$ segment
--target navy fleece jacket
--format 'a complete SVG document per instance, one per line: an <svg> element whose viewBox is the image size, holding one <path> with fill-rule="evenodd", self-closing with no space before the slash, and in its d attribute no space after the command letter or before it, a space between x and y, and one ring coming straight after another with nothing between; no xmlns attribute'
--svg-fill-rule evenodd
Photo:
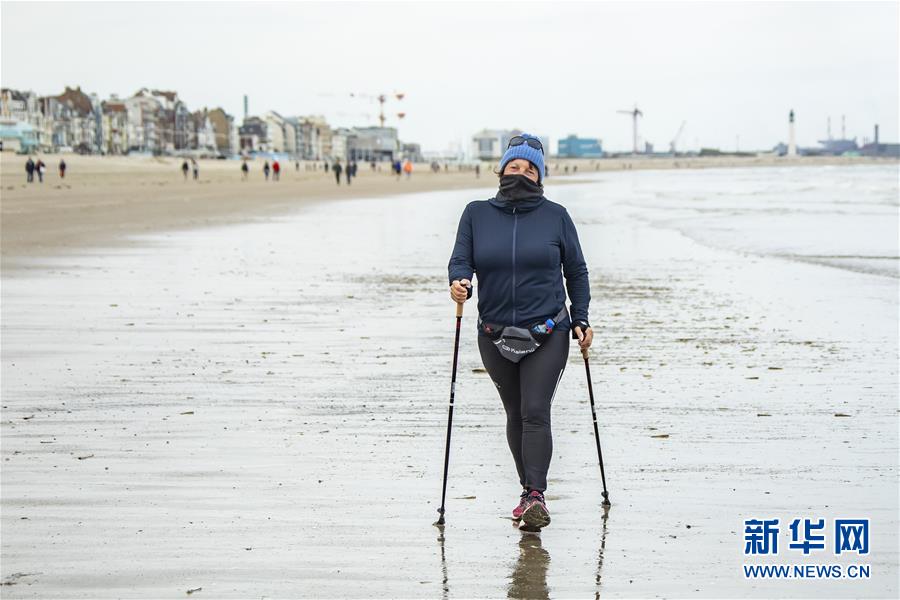
<svg viewBox="0 0 900 600"><path fill-rule="evenodd" d="M474 201L467 205L460 219L455 245L448 266L449 280L472 279L473 273L478 277L478 308L481 318L486 322L502 325L527 326L539 320L555 317L565 304L567 289L571 304L571 319L589 322L588 315L590 292L588 273L573 221L564 207L543 197L532 199L511 201L500 196L484 201ZM558 329L569 330L571 323L569 318L557 325Z"/></svg>

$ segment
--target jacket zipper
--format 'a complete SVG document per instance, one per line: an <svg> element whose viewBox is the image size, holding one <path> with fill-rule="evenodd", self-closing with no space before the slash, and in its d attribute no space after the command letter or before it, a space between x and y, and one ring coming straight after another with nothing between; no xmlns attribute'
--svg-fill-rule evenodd
<svg viewBox="0 0 900 600"><path fill-rule="evenodd" d="M513 316L512 323L514 326L517 322L516 307L516 245L517 223L517 216L516 207L513 208L514 222L512 241L512 290Z"/></svg>

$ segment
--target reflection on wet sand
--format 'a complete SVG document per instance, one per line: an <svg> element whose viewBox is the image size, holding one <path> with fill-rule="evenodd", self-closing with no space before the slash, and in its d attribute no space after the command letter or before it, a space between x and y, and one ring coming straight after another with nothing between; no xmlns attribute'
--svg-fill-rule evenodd
<svg viewBox="0 0 900 600"><path fill-rule="evenodd" d="M445 526L443 525L435 524L439 531L438 539L440 547L442 574L442 598L445 600L449 598L448 572L447 567L445 549Z"/></svg>
<svg viewBox="0 0 900 600"><path fill-rule="evenodd" d="M550 555L542 546L541 535L523 533L519 542L519 555L510 578L510 582L508 590L508 598L525 599L545 599L550 597L546 578L550 560Z"/></svg>
<svg viewBox="0 0 900 600"><path fill-rule="evenodd" d="M551 598L547 580L547 574L550 562L550 553L543 547L541 534L522 532L518 543L519 554L509 578L508 599L536 599ZM595 579L595 598L599 600L603 563L607 534L607 522L609 515L609 506L602 506L601 531ZM437 539L439 543L442 575L442 598L446 600L450 597L448 569L446 557L446 547L445 526L435 523L439 533Z"/></svg>
<svg viewBox="0 0 900 600"><path fill-rule="evenodd" d="M610 505L601 505L603 512L601 520L602 525L600 545L595 582L595 599L600 600L601 575L607 534L607 520L609 516Z"/></svg>

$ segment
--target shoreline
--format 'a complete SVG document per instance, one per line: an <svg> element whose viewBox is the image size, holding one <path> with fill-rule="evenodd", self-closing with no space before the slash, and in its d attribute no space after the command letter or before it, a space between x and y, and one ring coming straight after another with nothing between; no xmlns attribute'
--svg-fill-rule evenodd
<svg viewBox="0 0 900 600"><path fill-rule="evenodd" d="M179 169L182 159L174 157L106 157L67 155L40 155L48 162L44 183L25 184L24 157L7 153L0 157L2 268L10 270L23 267L20 259L55 254L81 248L122 244L126 236L148 232L241 222L249 218L278 215L315 202L448 190L472 190L494 186L490 163L483 163L480 178L471 171L431 172L425 164L416 165L412 177L398 179L382 164L380 173L371 171L369 165L360 163L358 175L350 186L335 184L334 175L321 171L321 162L315 163L318 171L308 171L304 161L296 171L292 162L284 166L279 183L262 179L262 160L250 161L250 180L241 181L238 161L200 160L200 179L185 181ZM900 163L895 159L860 157L711 157L663 158L638 156L609 159L550 159L549 186L579 184L578 174L627 170L696 169L781 166L808 166ZM69 164L66 178L61 180L55 170L60 156Z"/></svg>

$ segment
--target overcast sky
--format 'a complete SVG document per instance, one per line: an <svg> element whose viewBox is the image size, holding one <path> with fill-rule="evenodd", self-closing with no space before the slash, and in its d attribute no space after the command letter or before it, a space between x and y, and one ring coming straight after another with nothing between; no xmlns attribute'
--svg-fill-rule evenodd
<svg viewBox="0 0 900 600"><path fill-rule="evenodd" d="M113 93L129 96L142 87L176 90L191 109L220 106L241 119L243 94L249 94L251 115L273 109L284 115L323 114L333 125L376 125L377 105L370 100L350 98L349 93L406 93L405 100L388 103L389 124L399 126L401 140L421 142L427 151L464 143L480 128L521 128L556 140L570 133L601 138L607 151L631 149L631 118L615 111L638 106L644 113L638 133L658 149L666 149L684 120L681 148L764 149L787 139L787 114L796 111L798 144L807 146L826 136L826 118L831 114L833 136L839 137L841 116L845 113L848 137L872 137L873 124L880 123L881 141L898 141L900 2L772 3L717 2L539 3L138 3L2 3L2 85L46 95L77 85L104 98Z"/></svg>

